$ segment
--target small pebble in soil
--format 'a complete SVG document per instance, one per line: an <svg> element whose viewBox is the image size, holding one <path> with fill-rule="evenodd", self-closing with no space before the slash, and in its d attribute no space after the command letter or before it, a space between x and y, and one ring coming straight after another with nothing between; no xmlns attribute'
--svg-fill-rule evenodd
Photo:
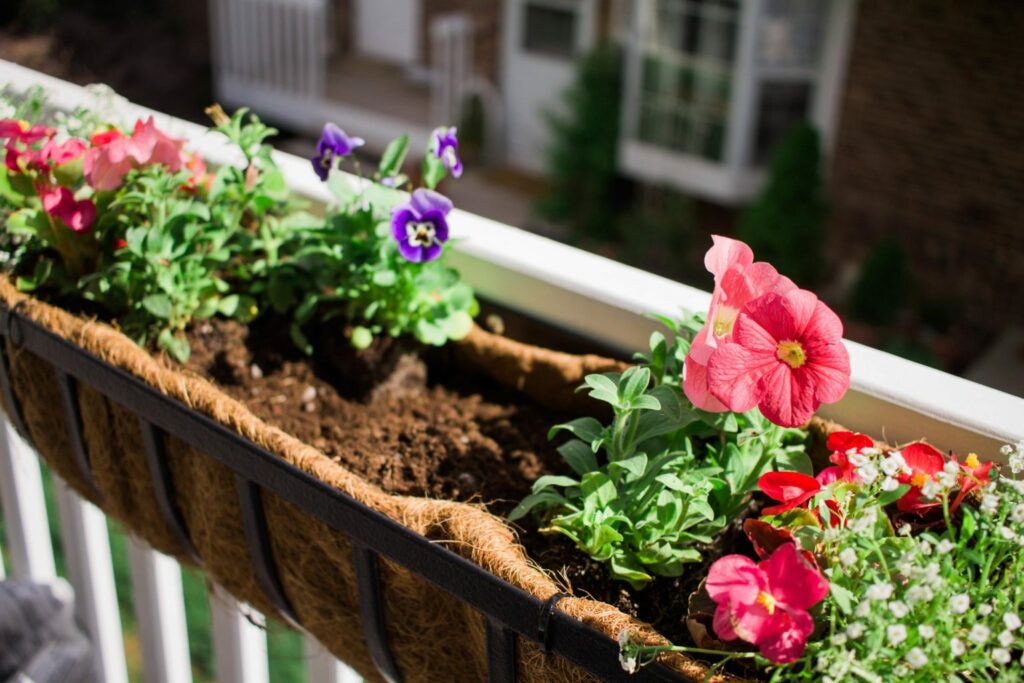
<svg viewBox="0 0 1024 683"><path fill-rule="evenodd" d="M308 402L304 404L304 409L307 413L311 413L315 412L316 408L316 404L313 402Z"/></svg>
<svg viewBox="0 0 1024 683"><path fill-rule="evenodd" d="M457 482L461 491L465 496L476 492L478 488L478 483L476 478L471 474L467 472L463 472L457 476Z"/></svg>
<svg viewBox="0 0 1024 683"><path fill-rule="evenodd" d="M207 335L211 334L214 330L213 326L209 323L205 323L199 327L199 333L203 335Z"/></svg>
<svg viewBox="0 0 1024 683"><path fill-rule="evenodd" d="M307 404L315 400L317 396L317 391L315 387L311 386L307 386L307 387L301 395L301 399L303 403Z"/></svg>
<svg viewBox="0 0 1024 683"><path fill-rule="evenodd" d="M262 379L264 375L263 370L255 363L250 366L250 374L251 378L255 380Z"/></svg>
<svg viewBox="0 0 1024 683"><path fill-rule="evenodd" d="M503 318L496 314L492 313L485 318L485 327L494 334L503 336L505 332L505 324Z"/></svg>

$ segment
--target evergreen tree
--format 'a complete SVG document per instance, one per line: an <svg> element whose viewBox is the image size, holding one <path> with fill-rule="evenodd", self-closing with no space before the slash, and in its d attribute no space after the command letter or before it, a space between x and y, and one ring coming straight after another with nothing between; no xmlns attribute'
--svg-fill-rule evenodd
<svg viewBox="0 0 1024 683"><path fill-rule="evenodd" d="M628 183L618 174L617 153L619 135L621 94L621 58L618 48L605 43L578 62L575 80L564 95L564 111L547 115L553 143L548 151L549 190L537 203L535 209L546 219L570 226L576 238L587 237L605 240L616 240L619 216L628 202Z"/></svg>
<svg viewBox="0 0 1024 683"><path fill-rule="evenodd" d="M739 237L751 246L758 259L769 262L803 288L816 284L822 273L827 208L821 172L820 140L817 132L811 125L801 124L789 130L778 144L770 166L768 182L758 199L741 217Z"/></svg>

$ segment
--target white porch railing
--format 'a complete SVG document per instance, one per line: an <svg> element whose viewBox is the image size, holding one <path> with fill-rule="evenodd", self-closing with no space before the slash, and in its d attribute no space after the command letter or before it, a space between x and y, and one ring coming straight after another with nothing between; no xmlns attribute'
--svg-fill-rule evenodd
<svg viewBox="0 0 1024 683"><path fill-rule="evenodd" d="M675 315L682 309L705 309L709 294L472 214L456 210L451 219L454 235L461 238L453 259L471 284L488 298L623 349L642 349L653 325L646 312ZM826 415L852 428L902 441L927 436L939 446L998 459L998 445L1024 437L1024 400L848 341L853 367L853 386L846 399L828 408ZM59 485L61 527L65 536L69 575L78 595L81 622L97 647L97 681L120 683L127 678L105 525L98 510ZM8 532L3 547L15 576L46 579L55 576L39 467L35 455L5 421L0 426L0 499ZM180 580L177 563L136 542L131 549L134 591L142 644L147 681L189 681ZM219 682L259 683L268 679L265 632L240 613L237 605L222 596L212 596L214 651ZM67 110L92 104L92 96L78 87L0 60L0 83L22 91L39 84L49 91L51 105ZM213 163L236 163L239 154L198 126L138 107L125 106L125 119L154 114L161 129L189 139L192 146ZM331 198L306 159L279 153L276 157L292 190L314 201L326 202ZM306 638L307 678L316 683L353 683L359 676L326 653L320 645Z"/></svg>

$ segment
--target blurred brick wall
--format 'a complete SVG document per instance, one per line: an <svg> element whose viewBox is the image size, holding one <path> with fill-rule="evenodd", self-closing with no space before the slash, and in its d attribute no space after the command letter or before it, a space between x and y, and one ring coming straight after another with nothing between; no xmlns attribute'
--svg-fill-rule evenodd
<svg viewBox="0 0 1024 683"><path fill-rule="evenodd" d="M877 240L890 235L902 241L910 255L918 291L960 302L960 312L973 328L994 331L1024 319L1024 3L1019 0L899 0L861 0L847 75L830 186L833 203L833 244L838 254L864 255Z"/></svg>

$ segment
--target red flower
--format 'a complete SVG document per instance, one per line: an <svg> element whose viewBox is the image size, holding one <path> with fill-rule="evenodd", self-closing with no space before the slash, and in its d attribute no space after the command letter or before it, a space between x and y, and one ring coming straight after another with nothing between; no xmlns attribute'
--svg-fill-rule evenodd
<svg viewBox="0 0 1024 683"><path fill-rule="evenodd" d="M777 664L795 661L803 652L808 638L814 630L814 622L808 611L828 594L829 582L793 543L784 543L768 559L756 564L751 559L741 555L728 555L716 561L710 568L705 586L709 595L717 604L713 625L716 635L724 641L740 639L758 646L760 653Z"/></svg>
<svg viewBox="0 0 1024 683"><path fill-rule="evenodd" d="M901 473L898 477L900 484L909 484L911 488L897 502L897 507L900 511L922 513L941 505L941 500L926 500L922 490L928 482L934 480L937 474L942 471L946 461L943 454L928 444L921 442L917 442L908 445L901 450L902 455L911 473Z"/></svg>
<svg viewBox="0 0 1024 683"><path fill-rule="evenodd" d="M84 154L87 148L84 142L75 138L71 138L64 142L59 144L54 143L53 140L48 140L41 149L39 155L39 160L44 163L48 163L54 166L58 166L81 156Z"/></svg>
<svg viewBox="0 0 1024 683"><path fill-rule="evenodd" d="M849 356L842 342L842 324L838 317L810 291L792 290L784 294L768 293L748 303L736 320L732 341L721 345L708 361L708 384L710 391L733 412L744 412L757 406L767 419L781 426L794 427L806 423L821 403L832 403L842 398L849 386L850 376Z"/></svg>
<svg viewBox="0 0 1024 683"><path fill-rule="evenodd" d="M814 477L796 472L768 472L761 476L758 482L758 487L768 496L782 504L763 509L763 515L777 515L800 506L807 502L822 490L822 484Z"/></svg>
<svg viewBox="0 0 1024 683"><path fill-rule="evenodd" d="M874 448L874 443L870 438L862 434L844 431L831 433L827 440L826 446L832 453L829 459L839 470L839 477L847 481L856 481L855 467L849 460L848 451L853 450L859 452L866 448Z"/></svg>

